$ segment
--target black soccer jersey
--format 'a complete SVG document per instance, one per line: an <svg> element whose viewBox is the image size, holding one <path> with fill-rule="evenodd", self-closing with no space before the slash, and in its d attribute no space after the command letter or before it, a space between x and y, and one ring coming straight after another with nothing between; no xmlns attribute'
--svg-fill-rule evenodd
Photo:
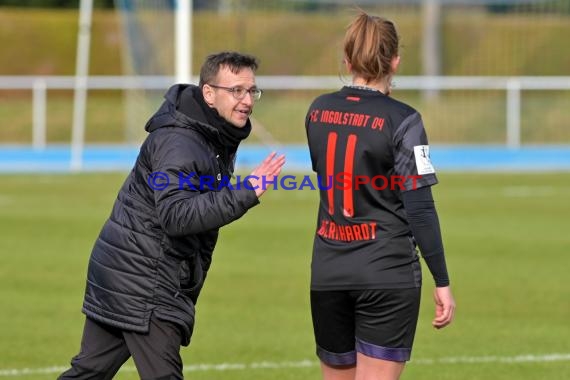
<svg viewBox="0 0 570 380"><path fill-rule="evenodd" d="M420 286L421 274L418 256L402 202L401 192L438 183L430 161L428 142L420 114L411 107L379 92L346 86L339 91L318 97L311 105L306 118L306 129L313 169L317 174L320 191L320 202L313 251L311 285L312 290L369 289L407 288Z"/></svg>

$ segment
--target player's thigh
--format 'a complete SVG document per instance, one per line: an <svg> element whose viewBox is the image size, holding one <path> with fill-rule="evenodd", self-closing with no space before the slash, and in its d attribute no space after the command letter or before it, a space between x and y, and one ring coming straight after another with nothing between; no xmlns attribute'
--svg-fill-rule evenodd
<svg viewBox="0 0 570 380"><path fill-rule="evenodd" d="M354 380L398 380L400 377L405 365L405 362L399 362L374 358L367 356L361 353L357 353L357 365L355 373Z"/></svg>
<svg viewBox="0 0 570 380"><path fill-rule="evenodd" d="M330 366L350 366L356 364L355 339L355 334L354 325L355 321L354 308L354 302L350 291L311 291L311 309L313 325L318 357L326 364Z"/></svg>
<svg viewBox="0 0 570 380"><path fill-rule="evenodd" d="M418 319L421 290L420 288L405 289L364 290L360 293L356 300L355 313L355 324L356 350L361 353L372 358L398 362L404 362L410 359Z"/></svg>

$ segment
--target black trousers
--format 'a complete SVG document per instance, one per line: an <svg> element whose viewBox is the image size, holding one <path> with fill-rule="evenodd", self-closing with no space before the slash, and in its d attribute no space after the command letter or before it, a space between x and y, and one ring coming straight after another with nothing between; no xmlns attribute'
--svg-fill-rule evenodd
<svg viewBox="0 0 570 380"><path fill-rule="evenodd" d="M172 380L183 379L182 369L183 365L180 355L181 333L175 324L157 319L153 316L150 322L150 328L147 334L136 333L115 328L86 318L80 351L71 361L71 368L60 375L59 380L77 379L86 380L103 380L112 379L124 363L132 356L141 380Z"/></svg>

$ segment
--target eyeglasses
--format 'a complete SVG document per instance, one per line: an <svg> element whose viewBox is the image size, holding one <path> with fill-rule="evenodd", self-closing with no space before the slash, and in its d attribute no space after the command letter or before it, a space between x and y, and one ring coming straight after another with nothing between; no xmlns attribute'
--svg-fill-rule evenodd
<svg viewBox="0 0 570 380"><path fill-rule="evenodd" d="M249 93L251 97L255 100L259 100L262 94L262 90L257 88L252 88L248 89L241 87L227 87L208 84L211 87L225 90L232 93L233 97L238 100L242 100L246 95L246 93Z"/></svg>

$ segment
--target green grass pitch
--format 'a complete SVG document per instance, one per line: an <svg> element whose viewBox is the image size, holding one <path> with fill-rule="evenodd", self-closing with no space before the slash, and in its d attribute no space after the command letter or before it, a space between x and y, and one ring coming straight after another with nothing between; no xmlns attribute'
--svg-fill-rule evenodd
<svg viewBox="0 0 570 380"><path fill-rule="evenodd" d="M570 267L570 177L570 173L514 174L442 173L434 191L442 228L452 283L458 307L455 324L441 331L435 331L430 324L433 313L431 297L432 283L425 269L423 300L413 355L402 379L474 379L570 379L570 289L568 271ZM320 379L320 372L315 358L308 299L309 269L313 234L316 220L317 191L269 191L262 199L262 203L232 225L223 228L211 271L197 307L197 325L191 346L182 350L187 379ZM125 173L110 174L54 175L0 175L0 377L8 379L54 379L57 371L49 367L64 367L77 351L84 317L80 312L88 257L92 245L110 209ZM123 380L138 378L131 361L116 378Z"/></svg>

